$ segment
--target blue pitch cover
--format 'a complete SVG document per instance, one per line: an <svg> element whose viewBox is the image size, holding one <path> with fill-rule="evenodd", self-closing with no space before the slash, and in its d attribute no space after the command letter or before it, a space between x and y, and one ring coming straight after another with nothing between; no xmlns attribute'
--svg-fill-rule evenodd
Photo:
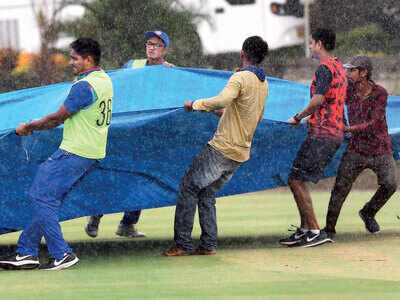
<svg viewBox="0 0 400 300"><path fill-rule="evenodd" d="M187 68L170 68L162 66L148 68L116 70L108 72L113 82L115 98L107 148L107 156L97 164L96 168L81 181L66 198L60 211L60 220L66 220L88 215L110 213L175 205L180 181L192 160L212 137L219 120L213 113L184 113L183 102L217 95L224 87L233 72ZM46 131L36 131L32 136L19 137L13 132L19 123L41 118L57 110L64 100L72 83L61 83L53 85L0 94L0 176L1 180L0 199L0 234L23 229L30 217L28 191L39 164L48 158L60 145L62 137L62 127ZM307 133L304 123L294 130L285 122L309 103L309 85L268 77L270 90L263 121L258 125L253 142L250 160L244 163L232 179L221 191L218 196L265 190L287 185L287 178L293 160ZM387 108L387 119L395 158L398 159L400 150L400 117L400 97L390 96ZM340 150L325 171L324 177L335 176L340 158L345 147L345 140Z"/></svg>

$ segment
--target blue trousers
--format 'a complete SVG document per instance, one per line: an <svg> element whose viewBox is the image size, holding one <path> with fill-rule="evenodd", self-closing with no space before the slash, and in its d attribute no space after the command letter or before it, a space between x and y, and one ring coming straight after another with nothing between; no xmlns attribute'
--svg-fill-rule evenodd
<svg viewBox="0 0 400 300"><path fill-rule="evenodd" d="M18 248L17 253L27 255L38 256L38 250L42 237L44 237L51 257L61 259L65 253L70 253L72 250L65 241L62 234L58 215L60 206L62 205L63 200L73 187L76 184L89 172L96 162L96 159L89 159L72 154L62 149L59 149L43 163L39 167L29 193L31 199L32 213L32 218L20 236L18 243Z"/></svg>
<svg viewBox="0 0 400 300"><path fill-rule="evenodd" d="M181 182L175 213L174 228L174 239L177 246L182 249L188 251L192 251L193 247L191 235L192 233L196 208L197 205L201 230L200 243L199 248L207 250L215 250L217 246L217 234L216 205L215 195L231 178L241 164L226 157L212 147L207 145L205 149L195 158L187 170L184 177Z"/></svg>

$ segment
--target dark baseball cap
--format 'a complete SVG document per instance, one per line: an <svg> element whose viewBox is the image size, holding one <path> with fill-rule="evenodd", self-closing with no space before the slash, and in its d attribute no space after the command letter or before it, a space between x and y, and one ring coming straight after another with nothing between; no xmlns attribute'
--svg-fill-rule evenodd
<svg viewBox="0 0 400 300"><path fill-rule="evenodd" d="M167 48L169 47L169 40L168 35L164 32L157 30L155 31L147 31L145 35L146 39L150 39L149 38L154 36L157 37L162 40Z"/></svg>
<svg viewBox="0 0 400 300"><path fill-rule="evenodd" d="M371 61L368 56L359 54L360 55L358 55L351 57L347 63L342 66L347 69L355 68L359 68L366 69L369 73L373 69Z"/></svg>

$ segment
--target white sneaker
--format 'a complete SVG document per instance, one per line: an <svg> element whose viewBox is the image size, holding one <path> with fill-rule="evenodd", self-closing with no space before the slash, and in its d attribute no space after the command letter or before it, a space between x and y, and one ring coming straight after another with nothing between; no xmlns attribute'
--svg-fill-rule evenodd
<svg viewBox="0 0 400 300"><path fill-rule="evenodd" d="M48 264L39 267L40 270L59 270L68 268L78 263L79 261L78 257L73 253L65 253L62 259L57 259L51 258L48 263Z"/></svg>

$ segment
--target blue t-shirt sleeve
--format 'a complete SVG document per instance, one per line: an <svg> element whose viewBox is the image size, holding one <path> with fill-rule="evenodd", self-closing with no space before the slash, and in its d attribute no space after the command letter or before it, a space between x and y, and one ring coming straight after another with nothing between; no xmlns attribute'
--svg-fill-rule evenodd
<svg viewBox="0 0 400 300"><path fill-rule="evenodd" d="M135 60L130 60L126 62L122 67L123 68L132 68L134 61Z"/></svg>
<svg viewBox="0 0 400 300"><path fill-rule="evenodd" d="M64 100L64 105L70 112L74 114L80 110L87 108L97 100L97 96L92 86L86 81L80 81L73 85L65 101Z"/></svg>
<svg viewBox="0 0 400 300"><path fill-rule="evenodd" d="M328 67L324 65L320 65L317 70L316 73L316 89L314 94L326 95L326 93L330 86L332 81L332 76L331 72Z"/></svg>

